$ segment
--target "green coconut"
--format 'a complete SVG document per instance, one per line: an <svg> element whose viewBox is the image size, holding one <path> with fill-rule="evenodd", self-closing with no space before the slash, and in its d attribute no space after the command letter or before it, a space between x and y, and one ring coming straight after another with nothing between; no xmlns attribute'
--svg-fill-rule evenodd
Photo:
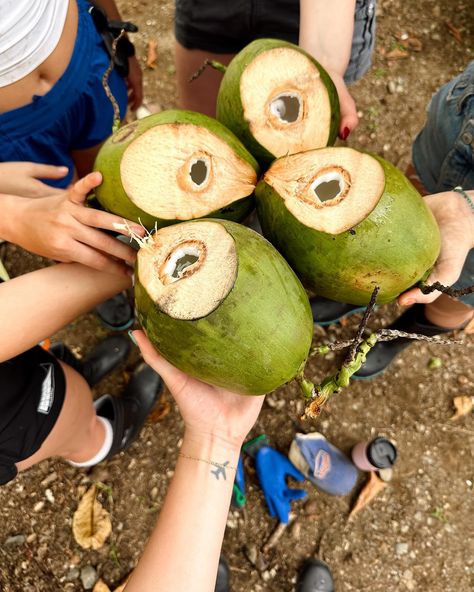
<svg viewBox="0 0 474 592"><path fill-rule="evenodd" d="M227 68L219 89L217 101L217 118L237 135L258 160L267 163L277 157L333 144L337 136L340 118L340 110L337 91L330 77L324 69L313 57L297 46L288 42L272 39L258 39L248 45L234 57Z"/></svg>
<svg viewBox="0 0 474 592"><path fill-rule="evenodd" d="M171 363L185 372L206 382L245 395L262 395L301 375L312 342L313 320L307 295L299 280L283 258L265 239L250 229L229 221L211 219L183 223L163 228L148 238L138 253L135 277L135 299L138 320L156 349Z"/></svg>
<svg viewBox="0 0 474 592"><path fill-rule="evenodd" d="M348 148L341 147L315 150L278 159L274 162L256 188L257 210L264 234L286 258L306 288L323 297L351 304L367 305L375 285L380 286L377 303L389 302L422 279L435 262L440 250L440 233L434 217L422 198L403 173L382 158Z"/></svg>
<svg viewBox="0 0 474 592"><path fill-rule="evenodd" d="M256 161L237 138L218 121L204 115L189 111L171 110L149 116L126 125L113 134L100 149L94 168L102 173L103 182L96 190L96 198L106 210L123 217L141 223L149 229L162 227L179 221L212 216L239 221L246 217L254 206L253 193L259 169Z"/></svg>

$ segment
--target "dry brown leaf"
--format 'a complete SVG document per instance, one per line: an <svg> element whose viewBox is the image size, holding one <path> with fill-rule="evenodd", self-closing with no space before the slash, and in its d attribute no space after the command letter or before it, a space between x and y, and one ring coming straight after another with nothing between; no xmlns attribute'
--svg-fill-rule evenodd
<svg viewBox="0 0 474 592"><path fill-rule="evenodd" d="M378 477L375 472L370 472L369 479L364 487L360 493L358 498L355 503L349 515L349 520L353 518L356 514L372 501L378 494L381 491L385 488L387 484Z"/></svg>
<svg viewBox="0 0 474 592"><path fill-rule="evenodd" d="M105 583L102 579L99 579L94 586L92 592L111 592L109 587Z"/></svg>
<svg viewBox="0 0 474 592"><path fill-rule="evenodd" d="M171 406L169 402L166 397L162 395L155 405L153 409L149 415L147 421L153 424L157 423L165 418L169 414L171 410Z"/></svg>
<svg viewBox="0 0 474 592"><path fill-rule="evenodd" d="M404 41L403 44L406 48L416 52L418 52L422 51L423 47L421 40L415 37L410 37Z"/></svg>
<svg viewBox="0 0 474 592"><path fill-rule="evenodd" d="M455 420L461 417L469 414L473 409L474 405L472 397L466 396L458 396L453 399L453 403L456 411L454 415L449 420Z"/></svg>
<svg viewBox="0 0 474 592"><path fill-rule="evenodd" d="M474 334L474 316L473 318L464 329L464 333L469 334Z"/></svg>
<svg viewBox="0 0 474 592"><path fill-rule="evenodd" d="M158 43L154 40L150 40L148 43L148 50L146 63L146 67L153 69L155 69L157 65L156 62L158 56L157 53L157 49Z"/></svg>
<svg viewBox="0 0 474 592"><path fill-rule="evenodd" d="M387 53L386 54L385 56L387 60L391 60L408 58L409 56L409 52L405 50L399 48L395 48Z"/></svg>
<svg viewBox="0 0 474 592"><path fill-rule="evenodd" d="M453 25L450 21L445 21L445 24L449 31L458 43L461 44L462 40L461 39L461 34L460 30Z"/></svg>
<svg viewBox="0 0 474 592"><path fill-rule="evenodd" d="M124 582L112 592L123 592L125 588L125 587L129 581L130 577L129 575Z"/></svg>
<svg viewBox="0 0 474 592"><path fill-rule="evenodd" d="M94 484L83 496L73 517L72 529L75 540L82 547L86 549L92 548L96 550L102 547L110 534L112 529L110 515L96 499L96 487Z"/></svg>

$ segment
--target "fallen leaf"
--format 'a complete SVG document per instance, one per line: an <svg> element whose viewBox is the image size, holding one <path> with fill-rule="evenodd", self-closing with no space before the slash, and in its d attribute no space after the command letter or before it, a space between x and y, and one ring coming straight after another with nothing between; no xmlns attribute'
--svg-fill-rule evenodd
<svg viewBox="0 0 474 592"><path fill-rule="evenodd" d="M460 30L453 25L450 21L445 21L445 24L449 31L458 43L460 44L462 43L461 34Z"/></svg>
<svg viewBox="0 0 474 592"><path fill-rule="evenodd" d="M105 583L102 579L99 579L94 586L92 592L111 592L110 589Z"/></svg>
<svg viewBox="0 0 474 592"><path fill-rule="evenodd" d="M112 592L123 592L128 582L129 582L130 576L128 576L124 582L118 587Z"/></svg>
<svg viewBox="0 0 474 592"><path fill-rule="evenodd" d="M169 414L171 410L171 406L167 398L163 394L155 405L148 417L148 422L153 424L157 423L162 420Z"/></svg>
<svg viewBox="0 0 474 592"><path fill-rule="evenodd" d="M469 334L474 334L474 316L473 318L464 329L464 333Z"/></svg>
<svg viewBox="0 0 474 592"><path fill-rule="evenodd" d="M364 487L360 493L358 498L355 503L349 515L348 519L351 520L354 516L374 499L378 494L381 491L385 488L387 484L378 477L375 472L369 472L369 479Z"/></svg>
<svg viewBox="0 0 474 592"><path fill-rule="evenodd" d="M458 396L453 399L453 403L456 411L454 415L449 420L455 420L461 417L469 414L472 410L474 406L473 398L468 396Z"/></svg>
<svg viewBox="0 0 474 592"><path fill-rule="evenodd" d="M385 56L387 60L391 60L408 58L409 56L409 52L403 49L397 48L387 52Z"/></svg>
<svg viewBox="0 0 474 592"><path fill-rule="evenodd" d="M423 47L421 40L415 37L410 37L404 41L403 44L406 48L412 51L418 52L422 51Z"/></svg>
<svg viewBox="0 0 474 592"><path fill-rule="evenodd" d="M92 548L96 550L102 547L110 534L112 529L110 515L96 499L96 487L94 484L83 496L73 517L72 529L75 540L82 547L86 549Z"/></svg>
<svg viewBox="0 0 474 592"><path fill-rule="evenodd" d="M158 56L157 53L157 49L158 43L154 40L150 40L148 43L148 50L146 63L146 67L153 69L157 68L156 67L156 61Z"/></svg>

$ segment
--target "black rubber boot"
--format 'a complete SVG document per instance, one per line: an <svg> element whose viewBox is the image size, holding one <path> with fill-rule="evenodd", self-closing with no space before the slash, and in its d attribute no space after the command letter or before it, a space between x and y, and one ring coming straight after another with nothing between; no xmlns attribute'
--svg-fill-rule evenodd
<svg viewBox="0 0 474 592"><path fill-rule="evenodd" d="M98 415L110 420L113 430L113 440L111 449L106 459L110 458L119 452L128 448L137 437L160 395L163 387L162 379L148 364L142 363L136 369L123 393L119 398L107 394L97 399L94 403Z"/></svg>
<svg viewBox="0 0 474 592"><path fill-rule="evenodd" d="M383 373L397 356L412 343L415 341L407 338L399 338L394 340L385 342L379 342L369 351L365 362L357 373L353 375L353 379L371 379ZM424 315L424 305L420 304L416 304L404 312L388 329L395 329L411 333L416 333L428 336L433 336L450 332L455 329L447 329L434 325L427 320Z"/></svg>
<svg viewBox="0 0 474 592"><path fill-rule="evenodd" d="M365 310L365 306L354 305L338 302L317 296L309 299L313 315L314 323L321 326L326 326L334 323L348 316Z"/></svg>
<svg viewBox="0 0 474 592"><path fill-rule="evenodd" d="M92 352L83 360L79 360L63 342L54 343L51 347L49 351L59 359L73 368L82 375L91 387L95 386L99 381L125 361L130 353L131 346L129 338L119 335L115 335L107 338L96 346Z"/></svg>
<svg viewBox="0 0 474 592"><path fill-rule="evenodd" d="M215 590L214 592L230 592L230 570L225 560L221 555L219 562Z"/></svg>
<svg viewBox="0 0 474 592"><path fill-rule="evenodd" d="M331 572L328 565L321 560L311 559L306 562L299 575L296 588L296 592L334 592L334 584Z"/></svg>
<svg viewBox="0 0 474 592"><path fill-rule="evenodd" d="M112 330L121 331L128 329L133 325L134 319L134 312L126 292L122 292L100 304L95 309L95 313L102 323L103 325Z"/></svg>

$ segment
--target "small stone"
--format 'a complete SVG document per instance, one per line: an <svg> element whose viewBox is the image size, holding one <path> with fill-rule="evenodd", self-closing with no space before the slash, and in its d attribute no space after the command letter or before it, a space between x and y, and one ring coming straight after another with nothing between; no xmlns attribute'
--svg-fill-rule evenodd
<svg viewBox="0 0 474 592"><path fill-rule="evenodd" d="M34 505L33 510L35 512L39 512L44 508L45 504L45 502L43 501L39 501Z"/></svg>
<svg viewBox="0 0 474 592"><path fill-rule="evenodd" d="M391 94L395 94L396 92L396 85L395 81L391 80L389 80L387 84L387 89L390 95Z"/></svg>
<svg viewBox="0 0 474 592"><path fill-rule="evenodd" d="M37 537L37 535L36 533L32 533L27 537L26 542L30 544L31 543L35 541Z"/></svg>
<svg viewBox="0 0 474 592"><path fill-rule="evenodd" d="M8 537L5 542L5 546L18 546L23 545L26 541L26 536L22 534L18 534L20 535L16 535Z"/></svg>
<svg viewBox="0 0 474 592"><path fill-rule="evenodd" d="M46 478L41 481L41 485L44 487L48 486L52 483L57 479L57 474L54 470L53 472L49 474Z"/></svg>
<svg viewBox="0 0 474 592"><path fill-rule="evenodd" d="M90 565L87 565L81 569L80 574L81 581L84 589L88 590L92 589L98 578L97 572L96 572L95 568Z"/></svg>
<svg viewBox="0 0 474 592"><path fill-rule="evenodd" d="M51 490L52 489L47 488L45 491L45 496L48 502L49 502L52 504L54 504L55 500L54 496Z"/></svg>
<svg viewBox="0 0 474 592"><path fill-rule="evenodd" d="M72 567L74 568L69 569L65 576L66 581L73 581L79 578L80 574L80 570L76 567Z"/></svg>
<svg viewBox="0 0 474 592"><path fill-rule="evenodd" d="M297 521L295 522L294 522L291 528L291 532L290 532L293 539L298 540L300 539L301 533L301 523Z"/></svg>
<svg viewBox="0 0 474 592"><path fill-rule="evenodd" d="M385 482L389 482L392 480L393 476L393 469L390 467L385 468L379 469L378 474L381 480Z"/></svg>
<svg viewBox="0 0 474 592"><path fill-rule="evenodd" d="M405 555L408 553L409 547L408 543L397 543L395 546L395 553L399 556Z"/></svg>
<svg viewBox="0 0 474 592"><path fill-rule="evenodd" d="M457 377L457 382L462 385L465 385L469 383L469 381L468 377L464 376L465 375L461 375Z"/></svg>
<svg viewBox="0 0 474 592"><path fill-rule="evenodd" d="M406 534L409 530L411 528L407 525L402 525L400 529L400 531L402 534Z"/></svg>
<svg viewBox="0 0 474 592"><path fill-rule="evenodd" d="M159 492L157 487L153 487L150 493L150 496L152 500L155 500L158 496L158 494Z"/></svg>

